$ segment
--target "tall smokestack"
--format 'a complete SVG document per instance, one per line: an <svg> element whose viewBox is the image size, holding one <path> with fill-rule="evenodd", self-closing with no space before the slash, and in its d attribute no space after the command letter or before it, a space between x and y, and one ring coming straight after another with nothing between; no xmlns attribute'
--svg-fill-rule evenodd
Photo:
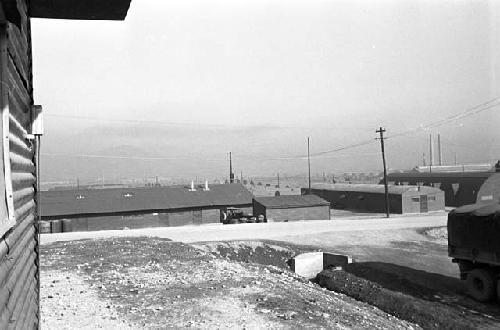
<svg viewBox="0 0 500 330"><path fill-rule="evenodd" d="M442 156L441 143L440 134L438 134L438 157L439 165L442 165Z"/></svg>
<svg viewBox="0 0 500 330"><path fill-rule="evenodd" d="M429 165L432 166L434 165L433 148L433 143L432 134L430 134L429 139Z"/></svg>
<svg viewBox="0 0 500 330"><path fill-rule="evenodd" d="M204 190L207 191L209 191L210 190L208 184L208 180L205 181L205 186Z"/></svg>
<svg viewBox="0 0 500 330"><path fill-rule="evenodd" d="M196 191L194 184L194 181L191 181L191 186L190 191Z"/></svg>

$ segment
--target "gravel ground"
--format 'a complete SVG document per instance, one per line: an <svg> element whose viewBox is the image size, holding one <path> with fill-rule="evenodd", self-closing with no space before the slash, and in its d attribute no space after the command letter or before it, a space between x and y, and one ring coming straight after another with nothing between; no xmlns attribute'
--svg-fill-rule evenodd
<svg viewBox="0 0 500 330"><path fill-rule="evenodd" d="M135 237L63 242L42 246L42 329L107 328L146 328L151 329L168 328L247 329L329 329L335 328L382 329L410 329L419 327L390 315L371 305L357 301L343 294L328 291L299 277L295 274L279 266L267 266L256 263L236 261L211 252L209 248L203 250L181 243L157 238ZM293 253L293 246L289 245L276 250L286 253ZM257 244L250 250L256 251L264 246Z"/></svg>
<svg viewBox="0 0 500 330"><path fill-rule="evenodd" d="M136 327L122 319L115 309L111 308L110 304L98 297L97 291L92 288L85 281L83 277L72 272L52 270L47 270L41 273L41 303L42 325L43 329L104 329L132 329Z"/></svg>

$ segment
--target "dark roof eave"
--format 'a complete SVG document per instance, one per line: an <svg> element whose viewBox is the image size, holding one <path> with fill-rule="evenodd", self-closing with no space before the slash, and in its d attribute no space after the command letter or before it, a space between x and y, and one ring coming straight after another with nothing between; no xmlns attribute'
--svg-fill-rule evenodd
<svg viewBox="0 0 500 330"><path fill-rule="evenodd" d="M282 205L278 206L274 205L270 206L262 205L266 207L266 209L286 209L301 208L305 208L321 206L326 206L330 207L330 203L326 203L322 204L318 204L302 205Z"/></svg>
<svg viewBox="0 0 500 330"><path fill-rule="evenodd" d="M83 20L124 20L127 15L131 0L30 0L30 17L37 18L60 19Z"/></svg>

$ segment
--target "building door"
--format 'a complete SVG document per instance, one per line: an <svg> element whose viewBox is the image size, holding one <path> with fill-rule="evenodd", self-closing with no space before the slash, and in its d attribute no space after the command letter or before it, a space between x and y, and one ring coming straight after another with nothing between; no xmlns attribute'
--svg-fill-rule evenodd
<svg viewBox="0 0 500 330"><path fill-rule="evenodd" d="M427 213L428 211L428 196L426 195L420 195L420 213Z"/></svg>
<svg viewBox="0 0 500 330"><path fill-rule="evenodd" d="M193 217L193 223L197 225L202 224L202 210L194 210L192 211Z"/></svg>

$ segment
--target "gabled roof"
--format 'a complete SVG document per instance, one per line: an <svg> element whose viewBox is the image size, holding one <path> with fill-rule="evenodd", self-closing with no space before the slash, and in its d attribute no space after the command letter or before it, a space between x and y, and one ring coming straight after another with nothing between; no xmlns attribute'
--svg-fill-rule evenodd
<svg viewBox="0 0 500 330"><path fill-rule="evenodd" d="M30 4L29 8L31 17L40 18L63 19L88 20L124 20L127 14L131 0L29 0Z"/></svg>
<svg viewBox="0 0 500 330"><path fill-rule="evenodd" d="M117 213L144 212L159 212L178 209L248 205L251 205L253 196L242 184L221 184L209 186L210 190L206 191L200 189L190 192L188 188L182 187L121 188L103 189L47 191L41 191L41 209L42 217L57 217L85 215L101 215Z"/></svg>
<svg viewBox="0 0 500 330"><path fill-rule="evenodd" d="M338 184L318 183L312 185L312 189L319 189L337 191L353 192L374 193L385 193L384 185L378 184ZM388 185L389 194L401 195L405 193L410 192L431 193L440 191L440 189L432 187L425 186L399 185Z"/></svg>
<svg viewBox="0 0 500 330"><path fill-rule="evenodd" d="M323 206L328 206L331 204L329 202L315 195L282 195L284 196L266 197L258 197L254 198L255 201L263 205L267 208L298 208L302 207Z"/></svg>

